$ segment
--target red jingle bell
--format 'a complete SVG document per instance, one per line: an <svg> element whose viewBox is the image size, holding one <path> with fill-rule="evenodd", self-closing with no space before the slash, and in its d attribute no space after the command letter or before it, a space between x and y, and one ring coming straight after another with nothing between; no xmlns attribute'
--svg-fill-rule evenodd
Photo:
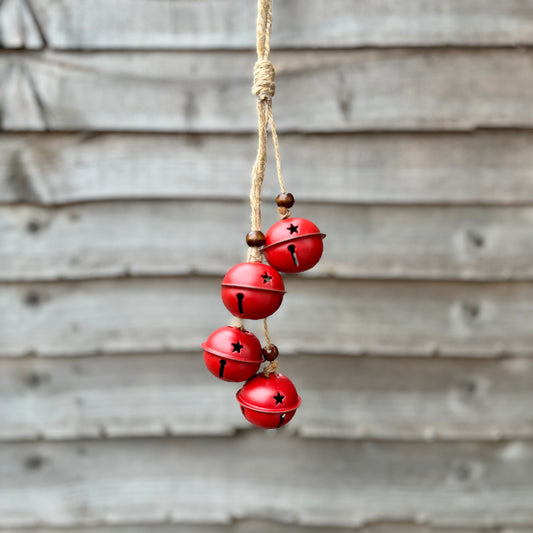
<svg viewBox="0 0 533 533"><path fill-rule="evenodd" d="M271 226L266 235L266 242L262 251L269 264L281 272L293 273L306 271L313 267L321 258L323 251L323 239L326 235L320 232L319 228L309 220L301 218L288 218L279 221Z"/></svg>
<svg viewBox="0 0 533 533"><path fill-rule="evenodd" d="M225 381L239 382L247 380L255 374L263 360L261 344L255 335L251 332L227 325L214 331L202 345L204 352L204 361L209 371L217 377Z"/></svg>
<svg viewBox="0 0 533 533"><path fill-rule="evenodd" d="M259 319L268 317L276 311L281 304L285 290L284 284L279 272L270 266L259 262L237 264L228 271L223 280L221 293L223 302L227 309L235 316L247 319Z"/></svg>
<svg viewBox="0 0 533 533"><path fill-rule="evenodd" d="M257 426L267 429L278 428L288 423L294 416L301 402L295 387L289 378L281 374L270 374L267 378L263 373L259 373L247 381L237 393L236 398L240 404L242 413L249 422Z"/></svg>

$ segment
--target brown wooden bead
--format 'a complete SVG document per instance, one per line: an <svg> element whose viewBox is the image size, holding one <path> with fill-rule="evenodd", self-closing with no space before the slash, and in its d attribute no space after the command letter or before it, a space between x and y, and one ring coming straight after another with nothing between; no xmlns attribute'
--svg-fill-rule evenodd
<svg viewBox="0 0 533 533"><path fill-rule="evenodd" d="M266 346L264 347L262 351L264 358L268 361L273 361L277 358L279 354L279 350L278 349L275 345L271 344L272 345Z"/></svg>
<svg viewBox="0 0 533 533"><path fill-rule="evenodd" d="M290 193L280 193L276 198L276 202L278 206L279 207L290 208L294 205L295 201L294 196Z"/></svg>
<svg viewBox="0 0 533 533"><path fill-rule="evenodd" d="M264 234L260 231L250 231L246 236L246 242L249 247L259 247L264 245L266 240Z"/></svg>

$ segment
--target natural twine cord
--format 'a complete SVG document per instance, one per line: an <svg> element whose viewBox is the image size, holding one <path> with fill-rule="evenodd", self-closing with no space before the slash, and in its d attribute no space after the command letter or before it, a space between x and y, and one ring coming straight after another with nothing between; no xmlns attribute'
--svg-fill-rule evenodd
<svg viewBox="0 0 533 533"><path fill-rule="evenodd" d="M251 231L261 231L261 191L265 173L267 158L267 137L268 125L270 124L275 153L278 178L281 191L286 193L281 170L281 163L278 138L272 110L272 98L275 93L275 69L270 60L270 41L272 18L272 0L258 0L257 35L257 60L254 67L254 78L252 92L257 98L258 132L258 143L256 159L252 171L252 184L250 192L251 216ZM258 247L250 247L248 254L248 262L261 262L261 253ZM291 215L286 208L278 208L282 218L286 218Z"/></svg>
<svg viewBox="0 0 533 533"><path fill-rule="evenodd" d="M286 193L285 187L282 175L281 166L281 162L279 150L279 146L278 137L276 129L272 110L272 106L270 104L269 109L269 120L271 127L271 131L275 154L278 179L280 187L281 193ZM285 207L278 207L278 211L280 215L281 219L289 218L291 214L289 209Z"/></svg>
<svg viewBox="0 0 533 533"><path fill-rule="evenodd" d="M241 318L233 316L230 323L230 326L240 329L242 331L246 331L244 324Z"/></svg>
<svg viewBox="0 0 533 533"><path fill-rule="evenodd" d="M265 317L263 320L263 326L264 334L266 342L266 346L269 347L272 345L268 330L268 327L267 320Z"/></svg>
<svg viewBox="0 0 533 533"><path fill-rule="evenodd" d="M258 0L257 35L257 60L254 67L254 78L252 92L257 98L258 134L258 142L256 159L252 171L252 184L250 192L251 216L251 231L261 231L261 193L267 162L267 147L268 125L270 125L275 154L278 179L282 194L286 192L281 169L281 160L279 150L279 143L272 110L272 99L275 93L275 69L270 60L270 42L272 19L272 0ZM249 247L248 262L262 262L261 252L259 247ZM271 361L264 367L263 372L266 377L273 373L277 375L278 361ZM272 345L268 331L267 318L262 321L267 348ZM281 218L286 218L290 216L289 210L285 208L278 208Z"/></svg>
<svg viewBox="0 0 533 533"><path fill-rule="evenodd" d="M278 367L278 361L270 361L263 369L263 373L267 378L273 372L277 377L278 373L277 371ZM271 340L269 334L267 321L266 317L263 321L263 326L264 334L266 342L266 347L269 348L272 346Z"/></svg>
<svg viewBox="0 0 533 533"><path fill-rule="evenodd" d="M277 376L278 374L277 370L278 368L278 362L276 361L271 361L273 362L269 362L269 364L264 367L263 372L263 373L265 377L269 377L270 374L273 373Z"/></svg>

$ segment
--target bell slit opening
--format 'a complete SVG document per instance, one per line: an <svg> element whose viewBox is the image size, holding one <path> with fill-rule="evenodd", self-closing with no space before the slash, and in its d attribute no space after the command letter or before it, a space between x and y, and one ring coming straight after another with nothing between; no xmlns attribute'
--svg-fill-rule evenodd
<svg viewBox="0 0 533 533"><path fill-rule="evenodd" d="M244 314L243 303L244 298L244 294L240 293L239 292L236 296L238 301L238 306L239 312L240 314Z"/></svg>
<svg viewBox="0 0 533 533"><path fill-rule="evenodd" d="M295 266L299 266L298 257L297 259L296 251L296 247L294 244L290 244L288 247L288 249L291 254Z"/></svg>

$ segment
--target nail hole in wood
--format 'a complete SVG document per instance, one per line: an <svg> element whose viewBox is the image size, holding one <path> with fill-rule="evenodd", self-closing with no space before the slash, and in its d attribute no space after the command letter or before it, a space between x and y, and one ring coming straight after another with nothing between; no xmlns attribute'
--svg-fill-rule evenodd
<svg viewBox="0 0 533 533"><path fill-rule="evenodd" d="M474 396L477 391L478 386L476 382L472 380L466 380L460 381L457 386L462 396L469 397Z"/></svg>
<svg viewBox="0 0 533 533"><path fill-rule="evenodd" d="M24 463L25 468L29 470L37 470L41 468L44 464L45 461L43 457L39 455L35 454L36 455L31 455L27 457Z"/></svg>
<svg viewBox="0 0 533 533"><path fill-rule="evenodd" d="M462 464L458 464L455 468L455 472L456 478L460 481L466 481L471 478L472 474L472 470L470 466L466 463L460 463Z"/></svg>
<svg viewBox="0 0 533 533"><path fill-rule="evenodd" d="M26 295L24 300L27 306L35 307L38 306L41 302L41 298L39 294L35 291L29 291Z"/></svg>
<svg viewBox="0 0 533 533"><path fill-rule="evenodd" d="M29 372L26 376L24 380L25 383L31 388L36 388L40 386L46 379L47 381L48 376L43 375L36 372Z"/></svg>
<svg viewBox="0 0 533 533"><path fill-rule="evenodd" d="M35 220L30 220L27 224L26 228L28 233L34 234L39 232L41 228L39 221Z"/></svg>
<svg viewBox="0 0 533 533"><path fill-rule="evenodd" d="M483 247L485 243L485 239L483 235L478 232L474 230L468 230L466 234L468 240L473 246L477 248L481 248Z"/></svg>
<svg viewBox="0 0 533 533"><path fill-rule="evenodd" d="M479 315L480 311L480 307L477 303L465 302L467 303L463 303L463 309L466 314L470 317L473 318L477 318Z"/></svg>

